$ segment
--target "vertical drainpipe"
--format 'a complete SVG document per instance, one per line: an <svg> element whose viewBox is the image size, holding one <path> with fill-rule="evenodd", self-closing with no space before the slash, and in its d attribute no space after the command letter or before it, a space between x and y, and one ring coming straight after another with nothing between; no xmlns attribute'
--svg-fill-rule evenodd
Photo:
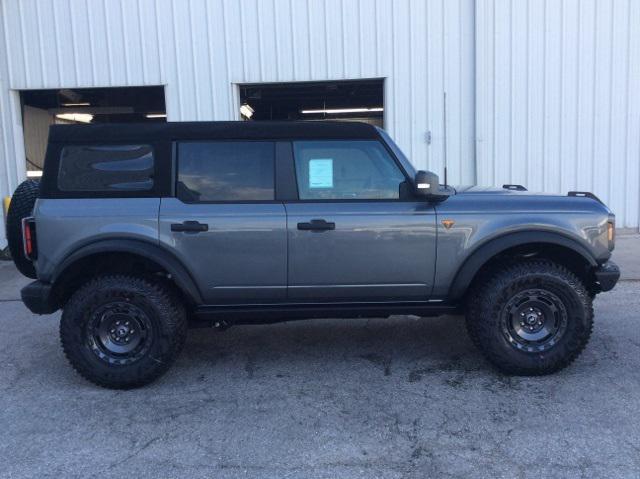
<svg viewBox="0 0 640 479"><path fill-rule="evenodd" d="M477 146L478 136L477 128L478 100L479 96L478 94L477 71L477 19L477 4L478 0L473 0L473 10L472 14L473 18L472 24L473 28L472 36L474 44L472 52L472 64L473 100L473 120L472 129L473 133L472 152L473 178L473 183L478 184Z"/></svg>

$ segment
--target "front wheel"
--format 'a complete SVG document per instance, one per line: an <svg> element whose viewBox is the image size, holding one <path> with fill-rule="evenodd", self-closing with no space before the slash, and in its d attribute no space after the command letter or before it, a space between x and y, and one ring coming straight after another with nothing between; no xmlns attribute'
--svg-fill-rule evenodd
<svg viewBox="0 0 640 479"><path fill-rule="evenodd" d="M159 283L144 278L122 275L101 276L90 281L74 293L64 308L60 326L61 343L65 354L76 371L86 379L100 386L117 389L127 389L137 387L151 382L166 372L181 350L186 339L187 323L184 306L174 292Z"/></svg>
<svg viewBox="0 0 640 479"><path fill-rule="evenodd" d="M525 375L542 375L552 373L569 365L581 352L588 342L593 328L593 310L591 297L577 276L562 266L546 260L527 260L497 268L480 280L470 295L466 318L467 328L472 339L487 359L498 369L508 374Z"/></svg>

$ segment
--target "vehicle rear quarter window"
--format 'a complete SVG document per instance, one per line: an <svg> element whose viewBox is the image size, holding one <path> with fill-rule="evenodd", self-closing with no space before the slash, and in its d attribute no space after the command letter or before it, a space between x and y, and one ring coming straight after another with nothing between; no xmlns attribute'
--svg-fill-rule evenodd
<svg viewBox="0 0 640 479"><path fill-rule="evenodd" d="M294 141L295 165L299 196L301 200L369 200L400 199L400 185L406 178L386 149L377 140L341 140L337 141Z"/></svg>
<svg viewBox="0 0 640 479"><path fill-rule="evenodd" d="M275 196L274 178L275 146L274 142L254 141L214 141L210 142L183 142L178 144L178 177L177 190L178 198L186 202L223 202L246 201L265 201L274 200Z"/></svg>
<svg viewBox="0 0 640 479"><path fill-rule="evenodd" d="M154 159L153 148L149 145L70 145L64 147L61 152L58 176L58 187L61 191L76 192L125 192L148 191L152 190L154 186Z"/></svg>

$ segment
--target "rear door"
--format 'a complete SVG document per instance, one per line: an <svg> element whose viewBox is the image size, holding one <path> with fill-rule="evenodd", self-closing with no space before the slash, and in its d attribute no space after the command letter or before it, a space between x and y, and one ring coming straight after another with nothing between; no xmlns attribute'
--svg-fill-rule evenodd
<svg viewBox="0 0 640 479"><path fill-rule="evenodd" d="M280 301L286 299L287 273L286 269L287 257L286 216L282 202L275 201L275 143L268 141L191 141L177 143L175 147L177 178L175 198L162 198L160 210L160 242L177 254L197 282L206 303L212 304L229 303L258 303Z"/></svg>
<svg viewBox="0 0 640 479"><path fill-rule="evenodd" d="M432 288L435 264L436 240L434 207L427 202L410 197L404 199L408 179L396 160L380 141L374 140L338 140L334 141L293 141L293 151L298 200L285 202L288 218L289 258L288 272L289 280L288 297L294 301L419 301L428 299Z"/></svg>

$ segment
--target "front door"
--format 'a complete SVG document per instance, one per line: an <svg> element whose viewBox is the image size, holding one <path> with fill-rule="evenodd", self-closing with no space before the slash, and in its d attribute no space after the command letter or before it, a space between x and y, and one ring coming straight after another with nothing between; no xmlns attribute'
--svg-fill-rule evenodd
<svg viewBox="0 0 640 479"><path fill-rule="evenodd" d="M429 298L433 283L436 247L435 210L428 202L402 198L401 189L407 178L386 148L378 140L341 140L337 141L293 141L293 150L299 200L284 203L287 211L289 248L288 255L288 297L290 301L422 301Z"/></svg>
<svg viewBox="0 0 640 479"><path fill-rule="evenodd" d="M273 142L259 141L209 141L205 142L181 142L177 144L177 189L175 198L162 198L160 212L160 242L177 254L200 288L205 303L213 304L278 302L286 300L287 272L287 238L285 209L282 203L275 201L274 180L275 146Z"/></svg>

